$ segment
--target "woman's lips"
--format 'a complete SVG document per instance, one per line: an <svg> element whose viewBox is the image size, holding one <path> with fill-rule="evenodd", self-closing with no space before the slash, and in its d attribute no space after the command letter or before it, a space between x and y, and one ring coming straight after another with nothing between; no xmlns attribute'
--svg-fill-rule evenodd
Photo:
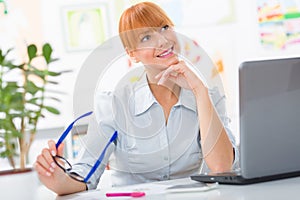
<svg viewBox="0 0 300 200"><path fill-rule="evenodd" d="M158 55L157 57L164 58L168 57L174 54L173 49L173 47L172 47L167 50Z"/></svg>

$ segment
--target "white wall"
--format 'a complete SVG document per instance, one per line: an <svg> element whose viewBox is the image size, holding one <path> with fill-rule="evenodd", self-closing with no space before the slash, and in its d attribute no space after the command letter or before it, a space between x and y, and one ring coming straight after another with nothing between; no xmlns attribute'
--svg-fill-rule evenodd
<svg viewBox="0 0 300 200"><path fill-rule="evenodd" d="M223 60L225 69L221 76L224 82L228 103L228 112L233 122L233 130L237 134L238 126L237 103L238 88L237 84L238 66L243 60L248 60L266 57L274 57L295 55L299 55L299 45L292 49L287 50L269 51L263 50L259 42L256 9L256 1L250 0L227 0L228 3L233 3L234 7L234 22L218 25L207 25L204 18L196 18L202 14L197 12L197 8L190 6L191 12L188 16L190 19L185 18L185 22L178 27L179 32L197 41L207 52L212 58L221 54ZM49 116L39 124L39 128L63 127L73 119L73 97L72 95L77 74L85 60L91 52L91 50L83 51L69 51L66 49L65 32L66 28L64 24L62 9L71 6L82 6L86 5L106 3L108 6L109 29L111 36L116 35L119 15L123 9L131 3L138 1L130 0L54 0L50 1L46 0L28 0L26 4L22 3L18 0L10 0L11 10L16 9L24 9L25 16L31 23L26 28L31 30L30 33L37 33L32 39L32 34L27 34L31 42L36 38L38 42L50 42L53 46L55 55L60 59L53 67L57 69L73 69L72 73L61 76L59 87L54 88L60 91L66 92L66 94L60 97L62 100L62 104L58 105L62 113L59 117L55 116ZM157 0L153 2L158 3L167 10L174 21L178 21L181 17L180 13L172 12L171 5L176 9L176 5L186 9L193 3L197 2L197 6L208 7L212 4L205 0L191 0L187 1L173 0ZM220 12L224 6L224 0L219 0L219 4L223 6L218 8ZM39 19L32 22L35 17ZM211 17L206 20L211 21Z"/></svg>
<svg viewBox="0 0 300 200"><path fill-rule="evenodd" d="M157 0L153 0L164 8L175 22L182 22L176 27L177 31L192 39L195 39L206 51L212 58L221 57L224 64L224 70L221 75L227 97L228 114L232 120L232 129L238 140L238 66L242 61L247 60L266 58L296 56L300 55L300 47L299 43L288 49L282 50L267 50L262 48L259 39L259 33L257 19L257 9L256 0ZM39 45L45 42L49 42L53 46L55 57L61 59L51 67L56 70L73 69L72 73L65 74L59 78L60 86L56 86L52 89L66 93L58 97L62 100L62 103L54 105L62 111L60 116L47 115L46 118L39 123L39 130L37 134L37 139L32 146L30 154L30 163L34 162L36 156L47 143L48 138L57 139L65 126L74 119L73 112L73 91L76 78L81 67L92 51L93 50L77 51L69 51L66 47L65 28L63 13L63 9L76 6L83 7L87 5L94 5L106 3L108 7L107 17L109 18L108 24L110 36L117 35L118 20L121 12L132 3L139 1L137 0L53 0L29 0L25 1L15 0L7 0L9 13L6 17L0 13L0 44L1 48L7 48L14 46L18 51L16 55L22 58L22 54L24 43L35 43ZM222 9L228 8L224 3L233 3L234 7L233 14L233 21L229 23L225 23L217 25L213 23L214 16L209 13L205 13L207 18L203 17L201 12L205 12L216 2L218 3L214 11L222 12ZM121 65L119 60L116 64ZM4 163L1 158L0 163ZM180 13L184 10L185 13ZM83 105L87 102L82 102ZM296 1L300 4L299 0Z"/></svg>
<svg viewBox="0 0 300 200"><path fill-rule="evenodd" d="M64 21L64 9L69 8L75 7L79 7L82 5L100 5L105 2L111 11L107 13L110 21L108 22L110 25L109 30L112 35L114 26L115 28L114 17L112 1L98 0L89 0L85 1L81 0L69 0L65 1L57 0L49 1L45 0L41 0L41 5L43 24L43 32L44 40L51 43L54 47L55 52L60 60L55 65L63 69L71 69L74 71L72 73L64 74L61 78L61 84L59 89L67 93L66 95L62 96L63 101L61 107L62 113L59 117L55 116L50 116L47 120L40 123L40 127L46 127L48 128L52 126L64 126L74 118L73 113L73 94L74 86L78 72L87 57L91 53L92 49L83 51L79 50L71 51L67 49L66 44L66 29ZM81 102L84 104L85 102Z"/></svg>

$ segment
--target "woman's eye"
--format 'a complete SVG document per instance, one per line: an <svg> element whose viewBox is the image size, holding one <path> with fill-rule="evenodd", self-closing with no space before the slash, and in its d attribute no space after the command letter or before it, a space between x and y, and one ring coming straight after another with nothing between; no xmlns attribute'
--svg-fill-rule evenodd
<svg viewBox="0 0 300 200"><path fill-rule="evenodd" d="M166 25L162 27L161 30L162 31L168 30L169 29L169 25Z"/></svg>
<svg viewBox="0 0 300 200"><path fill-rule="evenodd" d="M147 36L142 37L141 42L144 42L149 40L150 39L150 35L145 35Z"/></svg>

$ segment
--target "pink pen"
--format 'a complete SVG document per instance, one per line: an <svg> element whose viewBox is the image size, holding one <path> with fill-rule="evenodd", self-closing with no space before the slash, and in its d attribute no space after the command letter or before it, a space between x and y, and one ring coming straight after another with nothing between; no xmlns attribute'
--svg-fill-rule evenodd
<svg viewBox="0 0 300 200"><path fill-rule="evenodd" d="M118 193L106 193L106 196L109 197L120 197L125 196L136 197L140 197L145 196L145 192L118 192L120 193L116 192Z"/></svg>

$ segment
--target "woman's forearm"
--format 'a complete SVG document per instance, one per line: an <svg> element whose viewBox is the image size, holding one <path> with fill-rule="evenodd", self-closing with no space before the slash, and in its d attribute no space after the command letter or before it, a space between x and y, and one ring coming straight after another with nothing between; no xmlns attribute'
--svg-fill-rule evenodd
<svg viewBox="0 0 300 200"><path fill-rule="evenodd" d="M206 87L202 86L197 88L193 90L196 98L197 104L198 115L200 127L201 141L202 150L205 161L210 169L215 172L220 172L232 170L231 169L234 157L233 148L225 129L218 115L214 106L211 101Z"/></svg>
<svg viewBox="0 0 300 200"><path fill-rule="evenodd" d="M86 185L85 183L74 180L68 176L65 176L65 178L57 187L53 188L53 190L56 194L61 195L73 194L74 193L84 191L86 190Z"/></svg>

